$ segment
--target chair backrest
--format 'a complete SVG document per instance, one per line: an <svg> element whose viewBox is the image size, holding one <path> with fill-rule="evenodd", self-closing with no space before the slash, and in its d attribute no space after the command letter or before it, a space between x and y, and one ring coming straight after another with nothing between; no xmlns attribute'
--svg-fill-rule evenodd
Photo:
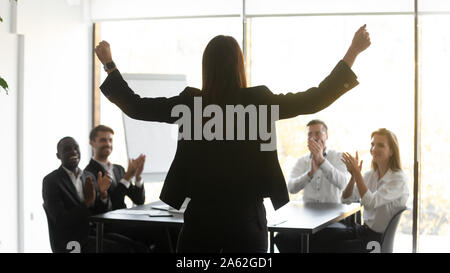
<svg viewBox="0 0 450 273"><path fill-rule="evenodd" d="M45 212L47 219L49 234L50 245L53 253L54 253L58 252L55 245L54 236L54 228L52 222L50 218L47 210L45 204L43 204L43 208Z"/></svg>
<svg viewBox="0 0 450 273"><path fill-rule="evenodd" d="M406 209L407 208L403 208L395 214L390 221L385 231L382 236L381 243L381 252L384 253L392 253L393 251L393 246L395 234L402 214Z"/></svg>

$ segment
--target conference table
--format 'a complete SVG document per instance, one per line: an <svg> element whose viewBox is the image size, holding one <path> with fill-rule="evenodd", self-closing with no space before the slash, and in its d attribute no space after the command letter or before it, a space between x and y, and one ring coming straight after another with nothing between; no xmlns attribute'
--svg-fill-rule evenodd
<svg viewBox="0 0 450 273"><path fill-rule="evenodd" d="M361 211L363 207L358 203L347 204L329 203L304 203L300 201L292 201L275 212L271 206L266 205L266 209L268 222L268 230L270 234L270 243L269 247L270 253L274 253L274 232L297 232L301 234L299 244L302 253L309 253L310 236L327 227L333 226L340 229L340 221L348 217L351 217L349 222L356 223L361 223Z"/></svg>
<svg viewBox="0 0 450 273"><path fill-rule="evenodd" d="M301 252L309 252L309 244L310 236L326 227L334 224L348 217L352 216L354 221L360 221L360 214L362 207L359 203L345 204L319 203L304 203L300 201L292 201L276 211L273 208L269 200L267 198L264 202L266 209L268 224L268 231L270 235L270 252L274 253L274 244L273 240L275 232L286 231L293 231L301 233L301 240L299 243L301 247ZM171 227L181 227L183 223L183 209L179 211L171 208L161 201L157 201L151 203L131 208L112 211L102 214L91 216L90 221L96 224L96 252L102 252L103 246L103 232L105 224L113 224L128 223L165 227L169 242L170 242L170 235L168 229Z"/></svg>

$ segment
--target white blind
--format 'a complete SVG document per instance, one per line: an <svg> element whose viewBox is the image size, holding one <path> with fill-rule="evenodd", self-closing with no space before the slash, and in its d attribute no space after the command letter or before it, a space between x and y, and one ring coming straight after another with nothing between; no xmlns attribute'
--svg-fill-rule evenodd
<svg viewBox="0 0 450 273"><path fill-rule="evenodd" d="M271 0L246 0L246 15L271 14L289 14L298 13L302 14L307 13L344 13L367 12L409 12L414 11L414 0L362 0L313 0L279 0L275 1Z"/></svg>
<svg viewBox="0 0 450 273"><path fill-rule="evenodd" d="M132 19L158 17L188 16L231 15L239 15L242 9L242 0L177 0L91 0L91 17L94 21L120 19Z"/></svg>

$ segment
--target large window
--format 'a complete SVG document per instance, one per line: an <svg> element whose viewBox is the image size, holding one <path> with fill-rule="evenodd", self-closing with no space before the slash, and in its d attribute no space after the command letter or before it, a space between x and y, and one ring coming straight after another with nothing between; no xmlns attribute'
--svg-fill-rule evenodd
<svg viewBox="0 0 450 273"><path fill-rule="evenodd" d="M450 173L450 126L448 120L450 110L448 106L450 85L450 79L448 75L450 59L450 34L442 33L436 29L445 29L450 27L450 14L446 15L428 15L421 18L422 33L421 46L422 59L421 76L422 83L421 148L421 186L420 193L421 197L419 217L419 239L418 243L420 252L450 252L450 198L450 184L448 180Z"/></svg>
<svg viewBox="0 0 450 273"><path fill-rule="evenodd" d="M101 26L101 39L110 43L115 62L122 73L171 74L181 74L186 76L187 85L201 89L201 63L203 51L209 41L215 36L219 34L229 35L235 37L237 41L242 42L242 30L239 17L232 18L210 18L142 20L104 22ZM111 127L115 130L114 143L114 150L110 158L112 162L126 166L128 162L123 125L122 112L113 104L108 101L105 97L101 95L100 114L100 123ZM146 202L159 200L159 195L162 185L161 181L146 181L156 183L145 183L146 191ZM159 160L151 155L147 155L147 160ZM102 80L106 77L106 73L102 72ZM131 204L128 198L126 203Z"/></svg>
<svg viewBox="0 0 450 273"><path fill-rule="evenodd" d="M252 85L265 84L275 93L302 91L318 85L344 55L353 37L354 32L360 25L367 24L373 43L369 49L358 57L353 68L358 77L360 84L328 108L313 115L305 115L277 122L278 144L278 156L286 177L288 177L293 164L299 157L308 153L306 127L309 120L316 118L324 120L329 128L329 139L327 146L332 149L354 153L358 151L364 161L363 172L370 170L370 133L380 128L388 128L396 134L399 140L404 169L409 176L410 199L412 200L413 176L412 146L413 142L412 132L414 127L412 116L413 112L414 66L413 28L409 27L413 22L413 16L350 16L318 16L308 17L252 18L251 54L252 58L251 75ZM404 213L399 230L406 236L397 236L403 241L395 245L402 251L409 251L411 247L411 211ZM294 195L290 199L301 199L302 191L298 194ZM279 30L289 30L290 36Z"/></svg>
<svg viewBox="0 0 450 273"><path fill-rule="evenodd" d="M158 0L146 1L132 0L135 5L150 8L147 13L143 7L137 12L127 8L123 13L115 0L108 5L112 17L104 16L105 9L95 9L105 4L106 0L93 0L93 17L101 22L101 38L110 42L115 60L121 72L130 73L185 74L188 85L201 88L201 61L203 50L210 39L219 34L231 35L245 48L249 81L250 85L266 85L275 93L297 92L318 85L344 55L358 27L366 23L373 45L359 56L353 68L360 84L327 109L316 114L303 116L277 122L278 156L284 173L287 177L295 160L306 153L306 123L313 118L323 119L329 126L328 147L353 153L357 150L364 160L363 171L369 170L371 158L369 151L371 132L382 127L392 130L398 136L403 167L409 178L410 198L397 230L394 252L409 252L413 250L413 222L418 223L418 252L450 252L449 200L450 186L446 181L450 173L446 167L450 165L450 129L446 118L449 114L446 96L450 87L447 65L450 61L450 35L437 29L448 29L450 25L450 6L446 0L419 1L419 24L415 24L414 0L382 1L346 0L342 1L326 0L309 1L285 0L276 1L252 0L241 1L217 1L217 8L205 0L189 1L189 6L204 6L204 9L187 8L185 1L174 0L155 9L150 9ZM121 112L101 96L100 123L111 126L116 131L113 161L126 166L127 162ZM419 175L414 177L414 153L415 149L414 120L414 96L416 91L421 91L419 114L421 119L418 147L421 153ZM158 199L162 183L146 183L147 203ZM419 218L413 218L414 183L419 183ZM415 48L419 53L418 74L415 74ZM301 194L292 195L291 199L301 199ZM419 80L419 90L415 89L415 79ZM420 39L415 42L415 28ZM101 80L107 76L102 72Z"/></svg>

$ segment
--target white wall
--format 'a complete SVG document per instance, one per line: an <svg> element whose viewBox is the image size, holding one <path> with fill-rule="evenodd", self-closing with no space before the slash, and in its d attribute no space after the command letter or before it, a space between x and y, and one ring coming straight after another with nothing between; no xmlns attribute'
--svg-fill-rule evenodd
<svg viewBox="0 0 450 273"><path fill-rule="evenodd" d="M19 0L17 11L17 31L25 36L24 55L23 138L23 191L24 225L23 252L46 252L50 251L46 218L42 205L42 180L44 176L59 167L60 163L56 156L56 145L59 139L65 136L72 136L79 142L81 153L80 167L84 168L90 156L88 140L88 134L91 127L92 59L92 28L87 10L87 1L47 0Z"/></svg>
<svg viewBox="0 0 450 273"><path fill-rule="evenodd" d="M18 147L18 101L20 89L19 74L20 64L20 60L19 56L21 39L18 35L9 33L12 19L11 16L12 9L8 0L0 0L0 15L3 19L3 23L0 23L0 76L6 80L9 86L9 96L1 88L0 93L0 171L2 177L0 180L0 185L2 197L0 199L0 217L1 221L0 230L0 252L16 252L18 248L18 161L17 151Z"/></svg>
<svg viewBox="0 0 450 273"><path fill-rule="evenodd" d="M18 40L17 36L0 30L0 76L8 82L9 88L9 96L2 89L0 92L0 171L2 177L0 181L1 194L0 203L0 216L1 220L0 231L0 252L13 252L17 251L17 227L18 220L17 199L17 187L18 183L17 174L17 126L17 80Z"/></svg>
<svg viewBox="0 0 450 273"><path fill-rule="evenodd" d="M8 0L0 0L0 17L3 18L3 22L1 23L0 24L0 33L3 34L8 33L10 28L10 4ZM5 36L1 35L2 39L3 41L3 37Z"/></svg>

